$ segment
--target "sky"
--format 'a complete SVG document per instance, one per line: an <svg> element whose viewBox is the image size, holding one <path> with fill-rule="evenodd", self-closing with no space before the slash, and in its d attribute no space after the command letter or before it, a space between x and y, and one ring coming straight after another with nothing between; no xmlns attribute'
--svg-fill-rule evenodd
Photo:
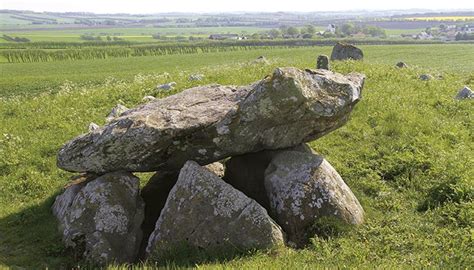
<svg viewBox="0 0 474 270"><path fill-rule="evenodd" d="M140 13L185 12L228 12L239 11L262 12L291 11L307 12L314 11L336 11L359 10L427 9L474 10L474 0L451 0L447 1L435 0L398 0L394 1L374 0L333 0L331 1L323 0L237 0L228 1L220 0L114 0L13 0L0 0L0 9L14 9L40 11L54 11L58 12L79 11L101 13Z"/></svg>

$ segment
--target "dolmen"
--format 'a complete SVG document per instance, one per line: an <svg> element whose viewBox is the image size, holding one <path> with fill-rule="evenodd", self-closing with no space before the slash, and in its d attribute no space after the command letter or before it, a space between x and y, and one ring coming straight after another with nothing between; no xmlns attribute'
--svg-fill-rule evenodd
<svg viewBox="0 0 474 270"><path fill-rule="evenodd" d="M357 199L337 172L326 159L305 144L326 135L347 123L354 107L360 100L365 78L363 74L353 73L343 75L322 69L304 70L289 67L276 69L270 76L246 86L207 85L189 89L162 99L156 99L107 119L107 124L71 140L60 149L57 160L58 168L78 174L56 199L52 207L65 245L83 260L98 264L119 263L131 263L140 260L161 260L171 251L184 247L206 251L229 250L269 249L281 246L304 247L311 236L311 227L320 219L326 217L335 218L344 223L355 225L363 223L364 212ZM154 174L142 189L136 172L153 172Z"/></svg>

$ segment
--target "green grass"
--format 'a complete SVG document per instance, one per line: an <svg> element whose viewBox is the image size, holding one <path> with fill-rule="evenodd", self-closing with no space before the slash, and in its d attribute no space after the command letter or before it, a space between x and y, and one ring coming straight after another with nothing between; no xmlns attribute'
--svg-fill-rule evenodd
<svg viewBox="0 0 474 270"><path fill-rule="evenodd" d="M315 64L317 55L322 53L330 55L331 47L306 47L300 48L244 51L185 55L150 56L127 58L113 58L100 60L66 61L31 63L0 63L0 97L22 94L35 94L49 91L56 92L66 80L78 84L94 84L99 83L112 76L117 79L130 80L138 73L149 73L178 72L182 70L193 72L198 72L200 68L212 65L219 65L224 64L235 65L239 63L252 60L262 54L270 59L285 61L288 65L295 65L301 63L312 68ZM422 67L426 69L431 69L435 73L445 71L459 72L469 74L474 72L474 44L458 45L431 45L361 46L365 53L367 62L380 64L393 65L399 61L405 61L409 65Z"/></svg>
<svg viewBox="0 0 474 270"><path fill-rule="evenodd" d="M43 41L52 42L81 42L80 36L84 34L90 35L113 36L117 36L128 41L157 41L152 38L152 35L159 34L170 37L181 36L191 36L207 38L211 34L224 34L228 33L241 34L250 34L263 31L269 29L257 27L189 27L185 28L169 27L163 28L162 27L148 27L122 28L91 28L81 29L67 28L51 30L31 30L19 31L15 29L7 31L2 31L0 26L0 31L12 36L25 37L29 39L33 42ZM9 29L8 26L4 25L3 29ZM63 27L60 25L54 25L57 27Z"/></svg>
<svg viewBox="0 0 474 270"><path fill-rule="evenodd" d="M361 63L334 63L334 69L343 73L358 71L368 75L362 101L357 105L347 125L310 145L326 157L350 186L366 210L366 222L360 227L314 238L311 245L302 250L283 249L269 252L250 253L228 258L202 257L194 261L181 255L173 262L159 262L159 266L173 268L198 266L204 269L294 269L335 268L471 268L474 263L474 193L473 174L474 132L471 101L456 101L452 98L463 85L474 86L473 45L447 46L364 46L367 59ZM206 75L205 83L246 84L262 78L278 66L313 67L317 53L329 53L329 48L317 47L259 52L255 51L202 55L117 59L97 61L2 65L2 87L14 81L25 86L50 79L54 92L0 99L0 214L0 267L49 268L70 268L75 265L69 252L63 248L50 207L54 198L71 175L56 168L55 156L62 143L86 131L90 122L103 124L108 111L118 102L130 107L140 103L143 96L151 94L156 84L171 81L178 82L176 92L200 84L186 80L189 74L196 71ZM271 60L271 64L260 66L244 64L262 53ZM419 74L426 72L443 75L443 79L425 82L418 79ZM404 60L414 67L400 70L393 67L397 60ZM97 81L104 80L98 85L78 85L96 74ZM53 85L67 79L73 81L58 87ZM169 72L169 79L159 74L165 71ZM116 79L103 79L114 74ZM11 82L5 81L5 77L13 77ZM143 268L152 268L151 262Z"/></svg>

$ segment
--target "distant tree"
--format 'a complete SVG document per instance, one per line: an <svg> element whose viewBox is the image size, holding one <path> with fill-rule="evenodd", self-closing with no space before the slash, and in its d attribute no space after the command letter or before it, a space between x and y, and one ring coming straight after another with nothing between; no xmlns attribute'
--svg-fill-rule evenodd
<svg viewBox="0 0 474 270"><path fill-rule="evenodd" d="M259 33L255 33L251 35L251 39L260 39L261 37Z"/></svg>
<svg viewBox="0 0 474 270"><path fill-rule="evenodd" d="M113 39L109 36L106 37L107 41L111 41Z"/></svg>
<svg viewBox="0 0 474 270"><path fill-rule="evenodd" d="M288 34L288 29L289 27L285 25L283 25L279 27L281 33L284 35Z"/></svg>
<svg viewBox="0 0 474 270"><path fill-rule="evenodd" d="M309 39L313 38L313 35L308 33L304 33L306 34L303 34L302 38L305 39Z"/></svg>
<svg viewBox="0 0 474 270"><path fill-rule="evenodd" d="M308 34L313 35L316 33L316 28L312 25L306 25L308 26L304 27L304 32Z"/></svg>
<svg viewBox="0 0 474 270"><path fill-rule="evenodd" d="M447 29L447 25L445 24L441 24L440 23L439 28L441 31L446 31Z"/></svg>
<svg viewBox="0 0 474 270"><path fill-rule="evenodd" d="M289 27L287 30L287 34L293 36L295 36L299 34L301 32L297 29L299 28L293 27Z"/></svg>
<svg viewBox="0 0 474 270"><path fill-rule="evenodd" d="M369 35L373 37L386 37L386 33L385 29L382 28L377 26L368 26L363 29L363 33Z"/></svg>
<svg viewBox="0 0 474 270"><path fill-rule="evenodd" d="M269 34L269 36L273 38L277 38L281 36L281 31L277 29L274 29L270 30L268 34Z"/></svg>
<svg viewBox="0 0 474 270"><path fill-rule="evenodd" d="M343 35L349 36L356 33L354 24L350 23L345 23L341 26L340 30Z"/></svg>

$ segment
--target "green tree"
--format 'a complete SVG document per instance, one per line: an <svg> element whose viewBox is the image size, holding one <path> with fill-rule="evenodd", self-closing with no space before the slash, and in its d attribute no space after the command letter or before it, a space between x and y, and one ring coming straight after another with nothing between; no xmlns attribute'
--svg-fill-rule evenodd
<svg viewBox="0 0 474 270"><path fill-rule="evenodd" d="M299 30L295 27L289 27L287 30L287 34L293 36L295 36L299 34Z"/></svg>

